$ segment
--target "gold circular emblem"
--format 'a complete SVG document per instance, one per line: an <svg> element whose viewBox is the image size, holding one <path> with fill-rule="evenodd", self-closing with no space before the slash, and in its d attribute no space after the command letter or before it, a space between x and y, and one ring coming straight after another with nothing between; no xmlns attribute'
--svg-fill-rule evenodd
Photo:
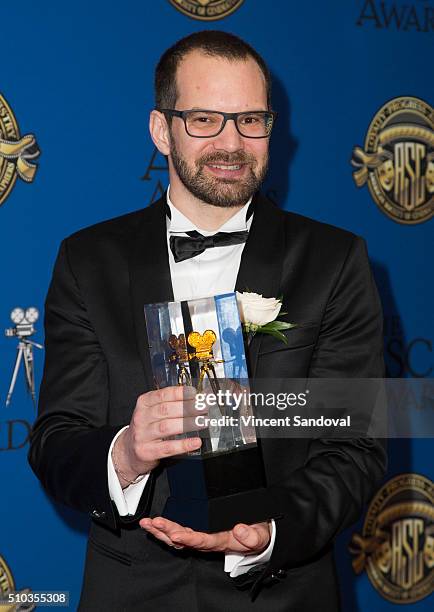
<svg viewBox="0 0 434 612"><path fill-rule="evenodd" d="M244 0L169 0L170 3L177 9L184 14L192 18L199 20L211 21L221 19L227 16L240 7Z"/></svg>
<svg viewBox="0 0 434 612"><path fill-rule="evenodd" d="M15 591L15 585L13 577L11 572L6 562L2 556L0 556L0 599L7 599L7 594ZM1 607L2 611L4 609L2 605Z"/></svg>
<svg viewBox="0 0 434 612"><path fill-rule="evenodd" d="M20 132L17 122L11 109L4 97L0 93L0 205L4 202L12 190L16 181L17 176L26 182L32 182L36 173L37 166L30 161L36 158L40 153L34 135L30 134L20 137Z"/></svg>
<svg viewBox="0 0 434 612"><path fill-rule="evenodd" d="M413 97L399 97L389 101L377 112L370 125L366 136L364 149L356 146L353 151L352 165L357 168L353 175L357 186L361 187L367 182L372 197L381 210L394 221L405 224L416 224L429 220L434 213L434 109L423 100Z"/></svg>
<svg viewBox="0 0 434 612"><path fill-rule="evenodd" d="M434 582L434 496L433 483L426 477L416 474L401 474L388 481L379 491L371 503L364 522L362 535L353 534L350 550L355 556L353 566L355 572L360 573L366 568L371 583L384 598L394 603L410 604L428 596L433 592Z"/></svg>
<svg viewBox="0 0 434 612"><path fill-rule="evenodd" d="M18 125L11 109L0 93L0 142L8 140L18 141L20 137ZM15 162L4 157L0 153L0 205L4 202L14 186L17 176L15 169Z"/></svg>

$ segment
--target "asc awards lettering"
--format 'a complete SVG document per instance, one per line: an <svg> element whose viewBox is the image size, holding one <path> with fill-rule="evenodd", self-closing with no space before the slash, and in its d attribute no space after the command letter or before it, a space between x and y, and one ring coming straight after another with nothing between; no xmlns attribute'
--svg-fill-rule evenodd
<svg viewBox="0 0 434 612"><path fill-rule="evenodd" d="M10 451L22 449L28 445L31 429L31 425L27 420L21 419L13 419L0 422L0 451Z"/></svg>
<svg viewBox="0 0 434 612"><path fill-rule="evenodd" d="M429 32L434 30L434 5L426 0L420 0L416 2L389 0L384 1L376 0L363 0L362 6L356 22L356 26L373 26L376 28L394 29L406 31Z"/></svg>
<svg viewBox="0 0 434 612"><path fill-rule="evenodd" d="M433 375L433 344L430 338L420 337L406 338L403 325L401 319L398 315L384 315L384 324L385 358L386 363L387 377L392 378L410 377L417 378L427 378Z"/></svg>
<svg viewBox="0 0 434 612"><path fill-rule="evenodd" d="M160 198L163 194L166 188L168 167L167 158L161 155L156 147L154 147L144 175L143 174L142 180L147 181L153 180L152 173L156 172L158 173L163 173L164 178L162 179L160 174L158 176L157 182L155 184L149 202L151 204ZM159 163L157 157L161 157L163 161Z"/></svg>

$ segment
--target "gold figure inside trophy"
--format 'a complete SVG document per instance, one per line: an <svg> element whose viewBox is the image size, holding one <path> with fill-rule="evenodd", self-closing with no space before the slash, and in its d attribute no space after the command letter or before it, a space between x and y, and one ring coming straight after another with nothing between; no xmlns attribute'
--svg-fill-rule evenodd
<svg viewBox="0 0 434 612"><path fill-rule="evenodd" d="M184 333L177 336L175 334L171 334L167 342L174 352L169 357L169 362L176 365L177 369L177 381L178 385L191 385L192 383L191 376L187 366L189 359Z"/></svg>

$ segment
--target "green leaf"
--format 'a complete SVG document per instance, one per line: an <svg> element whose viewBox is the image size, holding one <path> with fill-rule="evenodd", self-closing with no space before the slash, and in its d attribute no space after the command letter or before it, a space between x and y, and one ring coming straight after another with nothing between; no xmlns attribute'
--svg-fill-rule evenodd
<svg viewBox="0 0 434 612"><path fill-rule="evenodd" d="M258 329L259 333L260 332L268 334L273 336L279 339L285 343L285 344L289 343L285 335L279 331L277 330L266 328L263 326Z"/></svg>
<svg viewBox="0 0 434 612"><path fill-rule="evenodd" d="M281 330L286 329L290 329L297 326L293 323L288 323L279 321L275 321L273 327L276 329Z"/></svg>
<svg viewBox="0 0 434 612"><path fill-rule="evenodd" d="M296 324L275 320L261 327L264 328L274 330L280 330L289 329L296 326Z"/></svg>

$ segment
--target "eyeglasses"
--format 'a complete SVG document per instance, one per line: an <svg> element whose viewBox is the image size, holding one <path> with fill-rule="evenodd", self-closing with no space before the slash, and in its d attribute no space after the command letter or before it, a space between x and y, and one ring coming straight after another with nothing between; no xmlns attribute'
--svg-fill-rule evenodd
<svg viewBox="0 0 434 612"><path fill-rule="evenodd" d="M241 136L249 138L266 138L270 136L277 113L270 111L254 111L234 113L230 113L207 110L186 110L182 111L170 109L164 109L158 108L157 110L165 114L183 119L186 131L189 136L200 138L209 138L214 137L221 133L225 126L228 120L233 120L237 130Z"/></svg>

